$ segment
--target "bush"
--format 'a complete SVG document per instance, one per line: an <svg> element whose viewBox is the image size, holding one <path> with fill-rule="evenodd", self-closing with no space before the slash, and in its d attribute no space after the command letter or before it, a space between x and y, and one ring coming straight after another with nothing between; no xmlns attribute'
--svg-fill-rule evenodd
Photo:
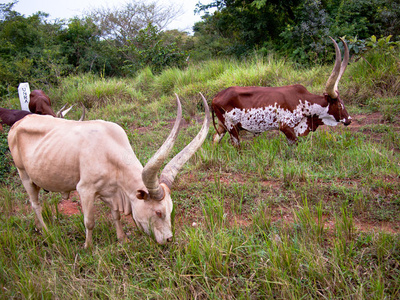
<svg viewBox="0 0 400 300"><path fill-rule="evenodd" d="M349 48L354 49L355 45L359 51L354 56L356 63L351 64L346 72L345 77L349 76L352 80L342 80L347 83L347 88L341 90L346 91L342 96L351 102L359 104L366 105L368 100L372 98L390 97L394 97L400 93L400 54L398 46L400 43L390 42L390 36L383 38L377 39L373 35L371 38L364 40L349 39Z"/></svg>
<svg viewBox="0 0 400 300"><path fill-rule="evenodd" d="M12 161L12 159L9 151L7 139L7 133L5 132L0 132L0 183L5 183L11 171Z"/></svg>

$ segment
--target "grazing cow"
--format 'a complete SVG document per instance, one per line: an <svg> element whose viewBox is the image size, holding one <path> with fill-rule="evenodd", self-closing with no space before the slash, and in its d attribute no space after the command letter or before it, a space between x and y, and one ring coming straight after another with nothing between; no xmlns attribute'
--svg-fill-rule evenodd
<svg viewBox="0 0 400 300"><path fill-rule="evenodd" d="M66 104L55 114L52 109L50 99L42 90L33 90L30 95L30 99L29 106L30 112L28 111L0 108L0 131L4 131L2 125L5 124L11 126L16 122L28 115L33 113L41 115L50 115L54 117L58 117L63 118L66 114L74 105L65 110ZM85 106L81 103L83 110L81 117L79 121L83 121L85 116Z"/></svg>
<svg viewBox="0 0 400 300"><path fill-rule="evenodd" d="M32 113L27 111L21 110L8 109L4 108L0 108L0 131L4 131L2 125L5 124L11 126L16 122L18 121L27 115L33 114Z"/></svg>
<svg viewBox="0 0 400 300"><path fill-rule="evenodd" d="M54 117L58 117L62 118L72 109L73 105L66 109L64 108L68 105L66 104L56 113L54 113L53 109L52 111L50 98L41 90L33 90L30 94L29 110L33 113L35 113L41 115L50 115ZM83 112L81 117L80 120L83 121L85 114L85 108L82 103L83 108Z"/></svg>
<svg viewBox="0 0 400 300"><path fill-rule="evenodd" d="M28 111L22 110L8 109L4 108L0 108L0 131L3 131L3 126L1 125L5 124L11 126L18 121L24 117L33 113ZM65 110L64 109L66 105L64 105L56 115L59 117L63 118L66 113L65 111L69 111L73 106L72 105L69 109ZM85 108L82 103L83 111L81 117L78 121L83 121L85 116Z"/></svg>
<svg viewBox="0 0 400 300"><path fill-rule="evenodd" d="M220 141L227 131L229 133L233 144L239 147L239 131L243 129L256 134L273 129L277 129L284 133L290 143L296 143L299 136L305 136L311 131L315 131L319 125L325 125L335 126L340 122L347 126L351 123L351 118L347 112L342 101L339 96L338 84L347 66L349 59L349 51L345 41L341 39L345 49L343 62L341 62L341 54L337 43L331 38L335 46L336 58L335 65L326 85L326 92L321 96L310 93L303 85L295 85L279 87L230 87L218 93L212 101L212 109L213 121L216 132L214 136L214 142ZM214 111L219 121L217 129L214 118Z"/></svg>
<svg viewBox="0 0 400 300"><path fill-rule="evenodd" d="M52 109L51 106L51 102L49 97L41 90L32 90L30 94L29 110L33 113L35 113L41 115L50 115L54 117L56 117L56 115Z"/></svg>
<svg viewBox="0 0 400 300"><path fill-rule="evenodd" d="M81 122L36 115L30 115L15 124L10 130L8 138L11 153L23 184L29 196L31 204L35 212L37 225L47 230L41 214L42 209L37 198L40 188L50 191L66 193L76 189L80 196L86 230L85 248L91 246L94 223L94 201L100 199L110 206L117 233L118 240L126 240L120 221L120 213L131 214L137 226L148 234L154 234L155 239L160 245L172 240L171 215L173 206L170 191L175 177L183 165L203 143L210 125L210 116L207 102L201 94L205 108L205 118L201 129L194 139L164 167L159 180L157 173L170 152L177 137L182 117L181 105L177 95L177 116L174 126L165 142L144 167L136 157L124 130L116 124L99 120Z"/></svg>

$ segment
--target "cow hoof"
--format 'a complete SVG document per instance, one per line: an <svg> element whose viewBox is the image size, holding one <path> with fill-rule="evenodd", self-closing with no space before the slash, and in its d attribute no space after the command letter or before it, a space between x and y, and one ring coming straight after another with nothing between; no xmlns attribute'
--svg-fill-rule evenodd
<svg viewBox="0 0 400 300"><path fill-rule="evenodd" d="M91 249L92 247L92 243L87 243L85 242L83 246L84 249Z"/></svg>

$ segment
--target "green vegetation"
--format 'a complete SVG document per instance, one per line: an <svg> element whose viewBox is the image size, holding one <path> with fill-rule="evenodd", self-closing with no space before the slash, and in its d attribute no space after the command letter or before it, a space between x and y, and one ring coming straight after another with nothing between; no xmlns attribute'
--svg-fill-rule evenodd
<svg viewBox="0 0 400 300"><path fill-rule="evenodd" d="M194 26L194 35L164 28L178 10L159 7L154 3L130 2L118 9L98 9L81 18L49 21L45 12L26 17L13 10L14 2L0 5L0 107L19 108L17 89L19 82L29 82L32 89L42 89L49 95L56 111L65 103L77 105L67 116L72 120L81 116L80 102L87 108L86 120L102 119L118 123L123 127L139 160L145 164L166 138L175 115L175 92L182 101L184 123L171 157L183 148L196 134L204 117L199 92L203 93L209 102L218 91L232 85L279 86L298 83L321 95L332 68L333 48L328 36L345 37L351 52L351 61L338 89L354 122L348 127L322 127L305 137L295 146L289 146L283 134L276 131L264 133L256 137L243 133L241 150L231 146L228 135L217 145L212 144L213 127L202 147L189 161L178 175L172 189L174 240L170 245L160 246L136 228L131 218L123 218L123 227L131 241L119 244L109 210L103 203L96 203L96 224L93 235L94 248L83 250L85 231L77 193L65 202L58 193L41 192L44 219L50 231L44 235L35 228L34 215L8 150L7 127L0 137L0 299L400 299L400 82L399 65L400 7L397 0L328 0L248 1L224 0L198 4L198 10L204 14L203 20ZM212 14L206 12L211 8L217 8Z"/></svg>
<svg viewBox="0 0 400 300"><path fill-rule="evenodd" d="M355 53L365 50L365 41L373 35L380 37L392 35L399 36L400 32L400 26L399 17L400 9L397 1L387 0L350 0L346 1L338 0L288 0L284 1L270 0L254 0L250 1L234 0L214 0L212 1L201 1L197 6L198 12L205 12L202 22L197 23L194 28L195 36L199 42L196 46L195 55L214 57L218 55L231 55L240 56L247 55L255 50L264 53L275 51L303 65L329 61L333 56L327 50L330 46L329 36L344 36L358 42L350 49ZM214 13L208 15L209 9L217 9Z"/></svg>
<svg viewBox="0 0 400 300"><path fill-rule="evenodd" d="M174 243L160 247L149 237L138 231L130 218L123 218L124 228L131 240L119 245L108 207L97 202L93 250L83 250L85 235L82 214L65 215L65 204L57 193L40 193L44 203L44 218L50 229L49 235L36 232L33 213L17 173L8 156L1 156L1 166L10 165L1 175L0 196L0 296L5 299L77 299L301 299L398 299L400 295L400 138L399 119L400 103L397 84L387 84L384 93L376 85L399 80L398 70L385 63L388 56L378 48L350 65L343 78L339 89L349 112L355 118L349 127L323 127L301 140L297 146L289 146L282 133L268 132L256 137L244 133L241 150L234 149L227 136L217 145L212 144L213 127L202 147L178 174L172 193L174 204ZM87 74L62 78L59 86L47 90L56 108L67 102L71 104L82 102L88 107L87 119L104 119L119 123L126 131L136 155L145 164L167 136L170 122L175 116L174 92L181 97L185 122L171 156L179 151L198 132L203 112L198 92L202 92L210 102L216 92L229 85L279 85L301 83L314 93L321 93L332 67L320 65L305 69L273 56L263 57L256 55L246 60L218 59L190 65L185 69L169 68L158 74L146 67L133 78L111 79ZM81 111L77 108L70 112L69 118L78 119ZM395 49L389 56L399 65L399 52ZM15 107L19 100L12 96L7 103ZM6 139L1 138L0 149L6 148ZM68 203L80 203L76 195ZM385 66L384 75L377 66Z"/></svg>
<svg viewBox="0 0 400 300"><path fill-rule="evenodd" d="M146 68L158 75L165 69L176 68L183 70L190 64L217 58L223 59L232 58L250 59L256 54L263 57L274 56L283 57L302 67L330 63L335 55L329 37L345 37L353 57L359 58L372 49L384 47L388 53L400 44L400 12L398 0L291 0L281 1L273 0L241 1L235 0L201 1L197 6L197 12L203 14L202 21L194 25L192 34L176 30L166 30L166 26L179 16L179 8L157 2L132 0L119 7L112 8L96 8L82 16L64 20L50 20L46 12L38 12L30 16L22 15L13 9L18 0L8 3L0 4L0 101L15 97L19 82L29 82L34 89L50 90L60 85L63 78L90 73L103 78L137 77ZM389 60L385 66L373 70L384 75L387 67L393 66ZM362 89L362 82L355 82L354 90Z"/></svg>

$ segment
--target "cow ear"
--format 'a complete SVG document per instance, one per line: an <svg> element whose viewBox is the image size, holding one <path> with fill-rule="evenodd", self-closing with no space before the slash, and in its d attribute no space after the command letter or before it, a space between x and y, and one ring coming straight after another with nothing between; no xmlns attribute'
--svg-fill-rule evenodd
<svg viewBox="0 0 400 300"><path fill-rule="evenodd" d="M136 193L136 197L141 200L147 200L149 195L146 191L142 190L138 190Z"/></svg>
<svg viewBox="0 0 400 300"><path fill-rule="evenodd" d="M330 96L326 93L324 93L325 100L329 103L333 103L338 100L339 97L339 95L337 91L338 97L338 98L331 98L331 96Z"/></svg>
<svg viewBox="0 0 400 300"><path fill-rule="evenodd" d="M332 103L333 101L333 99L326 93L324 93L325 102L326 100L328 103Z"/></svg>

